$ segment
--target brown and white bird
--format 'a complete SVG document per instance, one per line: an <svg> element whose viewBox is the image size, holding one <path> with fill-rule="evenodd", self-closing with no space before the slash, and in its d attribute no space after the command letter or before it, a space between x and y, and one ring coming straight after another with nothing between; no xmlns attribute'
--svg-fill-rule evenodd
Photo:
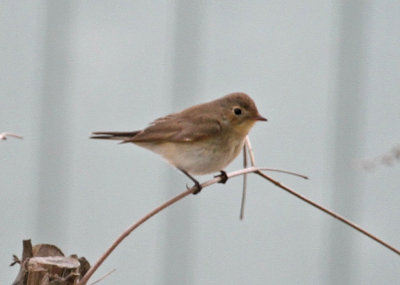
<svg viewBox="0 0 400 285"><path fill-rule="evenodd" d="M225 182L227 178L223 169L237 157L243 147L245 139L250 130L257 121L268 121L260 115L253 100L246 93L232 93L213 101L193 106L182 111L157 119L144 129L130 132L94 132L91 138L98 139L119 140L123 143L132 143L152 151L160 155L190 178L196 184L195 194L201 191L200 183L191 175L202 175L221 171Z"/></svg>

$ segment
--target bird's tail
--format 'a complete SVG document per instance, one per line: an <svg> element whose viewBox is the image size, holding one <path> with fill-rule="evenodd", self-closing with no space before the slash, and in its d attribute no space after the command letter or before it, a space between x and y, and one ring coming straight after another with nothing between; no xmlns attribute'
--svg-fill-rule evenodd
<svg viewBox="0 0 400 285"><path fill-rule="evenodd" d="M137 135L140 131L135 131L131 132L93 132L91 137L89 138L96 139L103 139L114 140L118 140L122 141L121 143L127 142L128 141Z"/></svg>

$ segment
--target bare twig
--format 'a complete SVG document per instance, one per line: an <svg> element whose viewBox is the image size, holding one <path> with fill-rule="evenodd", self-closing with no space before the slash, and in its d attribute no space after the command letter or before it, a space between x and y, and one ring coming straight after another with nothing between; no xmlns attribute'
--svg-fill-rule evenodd
<svg viewBox="0 0 400 285"><path fill-rule="evenodd" d="M299 194L293 190L277 181L268 176L260 171L255 171L255 173L261 176L269 181L278 187L286 191L307 203L329 215L333 217L353 228L365 235L384 246L399 255L400 255L400 250L397 249L381 239L370 233L354 223L334 212L329 210L326 208Z"/></svg>
<svg viewBox="0 0 400 285"><path fill-rule="evenodd" d="M245 169L247 166L247 151L250 157L251 166L255 168L255 159L253 150L248 136L246 136L245 141L245 143L243 149L243 165ZM240 214L240 220L243 220L244 216L244 212L245 204L247 193L247 176L245 173L243 176L243 186L241 203Z"/></svg>
<svg viewBox="0 0 400 285"><path fill-rule="evenodd" d="M250 141L248 136L246 136L245 143L247 146L250 157L251 165L252 166L254 167L255 165L255 158L253 149Z"/></svg>
<svg viewBox="0 0 400 285"><path fill-rule="evenodd" d="M251 161L251 166L255 168L255 158L253 149L250 140L248 136L246 136L245 141L245 143L243 149L243 165L245 169L247 166L247 151L248 151ZM241 203L240 216L240 220L243 220L244 216L244 210L247 191L247 174L243 174L243 187ZM278 172L287 174L297 176L304 179L308 179L308 177L304 175L289 171L278 169L271 168L267 169L265 168L262 170L269 171Z"/></svg>
<svg viewBox="0 0 400 285"><path fill-rule="evenodd" d="M240 220L243 220L244 216L244 210L246 197L247 189L247 174L244 174L243 177L243 186L241 203L240 214ZM243 167L246 168L247 168L247 149L246 144L244 144L243 149Z"/></svg>
<svg viewBox="0 0 400 285"><path fill-rule="evenodd" d="M282 173L290 175L296 176L300 178L307 179L305 180L309 179L308 176L294 172L280 169L272 168L264 168L260 169L263 171L276 172Z"/></svg>
<svg viewBox="0 0 400 285"><path fill-rule="evenodd" d="M23 137L15 134L4 132L2 133L0 133L0 140L6 140L8 136L9 137L12 137L20 139L24 138Z"/></svg>
<svg viewBox="0 0 400 285"><path fill-rule="evenodd" d="M93 285L98 283L102 281L107 277L116 271L116 269L114 269L112 270L106 274L102 277L98 279L89 285Z"/></svg>
<svg viewBox="0 0 400 285"><path fill-rule="evenodd" d="M297 193L293 190L268 176L263 173L264 170L270 170L269 168L265 168L249 167L249 168L238 170L227 174L228 178L229 178L250 173L255 173L261 176L280 188L284 190L333 217L346 224L367 236L399 255L400 255L400 251L377 237L341 216L332 211L329 210L320 205ZM191 194L197 188L193 187L183 192L162 204L154 209L125 230L113 243L99 259L89 270L77 285L85 285L89 279L111 253L129 234L150 218L178 201ZM222 177L218 176L201 184L202 188L205 188L222 180Z"/></svg>
<svg viewBox="0 0 400 285"><path fill-rule="evenodd" d="M308 176L307 176L297 173L290 171L280 169L272 168L264 168L261 170L266 171L278 172L282 173L297 176L304 179L308 179ZM246 136L245 142L245 146L247 146L248 152L250 156L251 164L252 167L255 167L255 157L254 153L250 140L248 136ZM246 164L246 166L245 169L247 166Z"/></svg>
<svg viewBox="0 0 400 285"><path fill-rule="evenodd" d="M82 285L86 284L89 279L98 268L104 261L112 252L129 234L146 221L155 215L169 206L173 204L187 196L193 193L196 189L196 187L192 187L183 192L155 208L132 225L125 230L113 243L99 259L89 270L77 285ZM226 174L229 178L245 174L246 173L254 172L262 169L251 167L253 168L249 168L240 170ZM218 176L201 184L202 188L205 188L218 182L221 181L222 177Z"/></svg>

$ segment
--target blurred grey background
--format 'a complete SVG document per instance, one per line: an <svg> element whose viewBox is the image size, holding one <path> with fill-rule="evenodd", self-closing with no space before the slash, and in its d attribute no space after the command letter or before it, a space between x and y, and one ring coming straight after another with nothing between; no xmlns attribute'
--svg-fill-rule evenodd
<svg viewBox="0 0 400 285"><path fill-rule="evenodd" d="M160 203L184 190L188 179L150 152L138 147L87 139L92 131L141 129L156 118L192 105L214 99L234 91L244 91L251 95L268 122L257 124L250 133L258 165L287 169L309 175L309 181L275 173L271 175L300 193L345 216L398 248L400 244L400 162L392 166L378 165L370 172L362 168L362 162L385 153L400 142L400 4L396 1L118 1L49 1L0 1L0 20L0 131L14 132L24 136L23 140L0 141L0 217L0 284L10 284L17 274L18 266L8 267L12 254L20 255L23 239L30 238L36 243L54 243L67 254L77 253L93 263L125 228ZM400 259L396 254L256 176L249 176L245 221L238 221L242 182L240 177L206 189L199 195L187 198L150 220L130 236L109 258L95 275L92 281L115 269L101 284L398 284L400 277ZM227 170L241 169L241 159L237 159ZM200 177L200 181L208 180L211 176Z"/></svg>

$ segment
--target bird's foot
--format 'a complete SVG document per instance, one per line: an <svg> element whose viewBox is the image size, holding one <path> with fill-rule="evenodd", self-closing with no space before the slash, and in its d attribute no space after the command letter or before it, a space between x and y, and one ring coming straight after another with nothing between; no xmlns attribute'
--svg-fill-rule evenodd
<svg viewBox="0 0 400 285"><path fill-rule="evenodd" d="M193 181L195 185L191 188L195 188L194 189L192 193L192 194L196 194L195 195L199 193L202 189L202 187L198 181L185 170L180 168L177 168ZM190 188L186 185L187 190L192 189Z"/></svg>
<svg viewBox="0 0 400 285"><path fill-rule="evenodd" d="M217 183L220 183L225 184L228 179L228 177L225 171L221 170L219 175L214 176L215 178L219 177L222 179Z"/></svg>
<svg viewBox="0 0 400 285"><path fill-rule="evenodd" d="M195 195L201 192L202 188L202 187L198 181L194 181L195 184L193 185L195 186L189 187L186 185L187 190L194 188L194 191L191 193Z"/></svg>

